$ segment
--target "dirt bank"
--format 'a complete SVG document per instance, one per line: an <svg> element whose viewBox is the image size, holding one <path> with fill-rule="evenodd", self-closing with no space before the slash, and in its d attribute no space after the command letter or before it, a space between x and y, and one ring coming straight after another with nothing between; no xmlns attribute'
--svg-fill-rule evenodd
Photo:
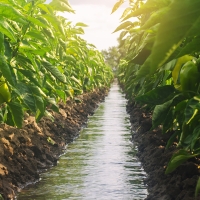
<svg viewBox="0 0 200 200"><path fill-rule="evenodd" d="M98 103L102 102L108 91L107 89L102 89L82 95L77 98L81 101L69 100L64 104L60 104L60 113L56 113L51 110L50 111L54 117L54 121L46 117L42 118L40 122L36 124L34 117L26 115L24 122L24 127L21 129L14 128L4 124L0 124L0 192L5 200L13 199L17 191L25 186L38 180L39 178L39 174L44 170L56 164L59 157L65 150L66 144L71 142L78 136L81 129L87 121L89 115L93 114L94 110L98 107Z"/></svg>
<svg viewBox="0 0 200 200"><path fill-rule="evenodd" d="M133 134L132 139L134 143L137 143L138 149L138 156L144 168L148 175L145 182L148 186L148 190L149 194L146 200L195 200L194 196L196 183L200 175L200 171L198 166L200 165L200 159L194 158L183 164L179 167L172 173L168 175L164 174L166 166L171 157L173 152L177 151L176 144L175 142L170 148L166 149L165 147L169 138L172 134L162 134L161 128L156 129L151 131L151 113L142 112L144 111L140 107L134 104L129 102L127 106L127 111L130 115L130 119L132 126ZM200 194L196 199L200 200Z"/></svg>

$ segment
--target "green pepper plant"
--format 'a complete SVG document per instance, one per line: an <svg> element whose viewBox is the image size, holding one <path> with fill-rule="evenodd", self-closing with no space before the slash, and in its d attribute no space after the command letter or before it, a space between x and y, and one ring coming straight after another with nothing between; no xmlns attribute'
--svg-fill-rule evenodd
<svg viewBox="0 0 200 200"><path fill-rule="evenodd" d="M153 129L162 125L163 134L174 133L168 141L167 148L172 144L177 144L177 151L172 157L166 169L166 174L175 170L180 164L193 157L200 155L200 61L199 57L200 53L200 45L199 47L200 35L199 29L200 23L200 0L195 0L191 1L185 0L180 1L176 0L150 0L144 1L140 0L130 1L129 6L122 15L122 23L117 27L115 31L121 31L120 37L121 39L120 44L127 48L128 52L121 62L118 72L118 79L124 85L125 91L130 99L134 98L139 103L147 106L153 111L152 119ZM113 13L124 1L119 0L113 7ZM200 181L198 181L196 195L200 187Z"/></svg>
<svg viewBox="0 0 200 200"><path fill-rule="evenodd" d="M0 114L0 121L8 124L12 126L22 127L24 112L28 112L33 113L38 121L45 115L50 115L46 109L49 104L54 111L59 111L58 104L61 101L65 102L68 96L72 98L76 95L105 86L109 86L113 77L111 69L105 64L102 56L98 50L92 45L83 40L80 35L85 33L83 29L86 25L80 21L74 25L70 21L59 15L59 12L66 12L75 13L67 0L54 0L50 3L46 5L45 0L2 0L0 3L0 105L1 109Z"/></svg>

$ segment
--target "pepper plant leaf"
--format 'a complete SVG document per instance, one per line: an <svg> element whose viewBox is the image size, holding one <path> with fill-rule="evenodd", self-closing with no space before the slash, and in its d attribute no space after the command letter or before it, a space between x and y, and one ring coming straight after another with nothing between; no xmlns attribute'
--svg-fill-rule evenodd
<svg viewBox="0 0 200 200"><path fill-rule="evenodd" d="M30 70L22 69L18 69L19 73L20 72L33 83L36 85L40 87L40 82L39 82L37 77L36 76L36 75L33 71L29 69Z"/></svg>
<svg viewBox="0 0 200 200"><path fill-rule="evenodd" d="M200 178L199 178L196 185L195 192L195 197L197 197L200 191Z"/></svg>
<svg viewBox="0 0 200 200"><path fill-rule="evenodd" d="M0 32L0 55L4 55L5 50L4 41L4 34Z"/></svg>
<svg viewBox="0 0 200 200"><path fill-rule="evenodd" d="M195 146L198 141L199 141L200 135L200 125L199 125L194 128L196 129L194 129L192 134L191 135L190 147L191 151L194 151L195 150Z"/></svg>
<svg viewBox="0 0 200 200"><path fill-rule="evenodd" d="M75 26L88 27L88 25L84 23L80 22L79 22L75 24Z"/></svg>
<svg viewBox="0 0 200 200"><path fill-rule="evenodd" d="M52 0L52 1L49 5L53 7L54 10L59 11L63 11L75 13L75 12L71 7L68 2L69 1L64 0L66 1L62 0Z"/></svg>
<svg viewBox="0 0 200 200"><path fill-rule="evenodd" d="M65 36L65 35L64 26L63 28L62 24L58 18L56 18L56 16L48 14L46 14L42 16L54 27L54 29L59 33L60 33Z"/></svg>
<svg viewBox="0 0 200 200"><path fill-rule="evenodd" d="M7 4L0 3L0 16L2 16L8 19L18 22L22 24L27 24L27 22L25 16L20 13L19 11L12 6Z"/></svg>
<svg viewBox="0 0 200 200"><path fill-rule="evenodd" d="M196 45L199 44L200 44L200 35L199 35L195 37L194 37L191 42L187 43L182 49L181 47L181 50L178 55L177 57L179 57L189 54L196 52L199 52L200 50L200 45Z"/></svg>
<svg viewBox="0 0 200 200"><path fill-rule="evenodd" d="M189 124L194 118L198 113L198 112L200 109L200 104L198 103L200 103L197 99L191 98L193 99L190 99L187 103L186 107L184 111L185 119L186 123Z"/></svg>
<svg viewBox="0 0 200 200"><path fill-rule="evenodd" d="M164 85L166 86L158 87L148 92L143 95L136 97L135 100L137 101L145 104L146 103L153 105L163 104L163 103L172 98L175 94L175 90L173 86L169 85Z"/></svg>
<svg viewBox="0 0 200 200"><path fill-rule="evenodd" d="M8 104L8 108L11 114L13 122L14 122L14 125L20 128L22 127L24 115L22 114L24 114L23 109L23 107L20 103L16 102L9 102Z"/></svg>
<svg viewBox="0 0 200 200"><path fill-rule="evenodd" d="M162 124L163 120L164 122L167 116L167 114L170 109L171 103L172 105L173 100L169 100L171 101L168 101L160 105L157 105L154 109L152 117L152 126L153 124L152 128L156 128L157 126Z"/></svg>
<svg viewBox="0 0 200 200"><path fill-rule="evenodd" d="M60 72L56 66L54 66L49 62L45 61L41 61L42 65L56 78L60 81L64 83L66 83L66 77Z"/></svg>
<svg viewBox="0 0 200 200"><path fill-rule="evenodd" d="M134 24L130 21L127 21L123 23L115 29L113 33L114 33L123 29L130 27L130 26Z"/></svg>
<svg viewBox="0 0 200 200"><path fill-rule="evenodd" d="M195 22L199 21L200 6L200 1L198 0L188 1L190 0L185 0L181 1L172 1L174 2L170 5L170 9L166 14L161 21L156 37L156 41L155 42L152 50L152 54L150 56L151 59L150 72L153 73L155 72L157 68L161 67L173 53L180 45L183 39L188 36L192 29L197 28L198 23Z"/></svg>
<svg viewBox="0 0 200 200"><path fill-rule="evenodd" d="M183 150L180 150L176 153L174 154L170 160L166 169L165 174L168 174L172 172L179 166L190 158L197 156L197 154L192 154L187 151L182 149Z"/></svg>
<svg viewBox="0 0 200 200"><path fill-rule="evenodd" d="M17 39L16 39L14 30L12 28L4 18L0 18L0 32L4 34L8 37L14 42L17 42Z"/></svg>
<svg viewBox="0 0 200 200"><path fill-rule="evenodd" d="M118 0L120 1L116 2L112 10L111 14L115 12L124 2L124 0Z"/></svg>
<svg viewBox="0 0 200 200"><path fill-rule="evenodd" d="M4 56L0 55L0 70L2 73L4 77L4 79L5 77L7 81L12 85L14 85L14 81L13 80L11 71L9 65L8 65Z"/></svg>

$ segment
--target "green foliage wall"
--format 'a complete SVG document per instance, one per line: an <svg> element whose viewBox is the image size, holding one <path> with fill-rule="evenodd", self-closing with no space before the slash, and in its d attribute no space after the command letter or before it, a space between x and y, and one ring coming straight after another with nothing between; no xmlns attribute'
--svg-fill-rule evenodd
<svg viewBox="0 0 200 200"><path fill-rule="evenodd" d="M139 103L147 106L152 109L153 114L152 118L153 128L162 125L163 134L168 134L168 132L174 132L167 145L168 148L172 143L177 143L178 150L174 155L168 165L166 173L174 171L180 164L193 157L200 155L200 61L200 39L200 0L191 0L148 0L146 1L138 0L136 1L130 1L130 6L126 9L122 15L122 23L117 27L115 31L121 31L121 42L128 48L128 53L121 61L118 73L119 81L124 84L126 92L130 99L134 99ZM120 0L113 6L113 13L124 1ZM200 186L197 184L197 193Z"/></svg>
<svg viewBox="0 0 200 200"><path fill-rule="evenodd" d="M89 44L79 36L85 33L83 29L86 25L80 22L73 26L71 22L67 20L63 17L59 16L59 12L68 12L75 13L67 0L54 0L49 4L45 4L45 0L2 0L0 3L0 93L0 121L8 124L14 126L22 127L23 117L24 112L29 112L34 113L37 121L44 115L49 115L46 108L49 104L55 111L59 111L58 106L59 101L65 102L68 97L72 98L76 95L104 86L108 86L113 77L111 70L104 62L102 55L96 49L93 45Z"/></svg>

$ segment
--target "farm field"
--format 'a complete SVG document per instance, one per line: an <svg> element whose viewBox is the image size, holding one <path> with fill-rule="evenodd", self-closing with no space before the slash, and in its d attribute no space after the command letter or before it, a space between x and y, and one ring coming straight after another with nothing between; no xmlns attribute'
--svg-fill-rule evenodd
<svg viewBox="0 0 200 200"><path fill-rule="evenodd" d="M79 132L87 123L88 116L93 114L95 110L104 99L115 79L123 90L127 101L127 111L130 115L132 135L132 144L137 146L138 150L137 155L148 177L143 179L149 192L145 199L187 200L200 198L200 107L200 49L199 45L200 9L200 1L179 0L131 0L127 1L121 0L116 1L110 13L115 14L126 3L127 7L121 14L119 25L113 31L114 35L119 32L118 45L105 50L100 51L92 44L83 39L87 25L83 22L72 22L64 17L63 13L75 14L75 11L68 0L54 0L50 1L40 0L1 0L0 5L0 163L0 198L7 199L13 199L19 189L39 179L39 173L56 164L60 155L65 151L66 145L79 136Z"/></svg>

